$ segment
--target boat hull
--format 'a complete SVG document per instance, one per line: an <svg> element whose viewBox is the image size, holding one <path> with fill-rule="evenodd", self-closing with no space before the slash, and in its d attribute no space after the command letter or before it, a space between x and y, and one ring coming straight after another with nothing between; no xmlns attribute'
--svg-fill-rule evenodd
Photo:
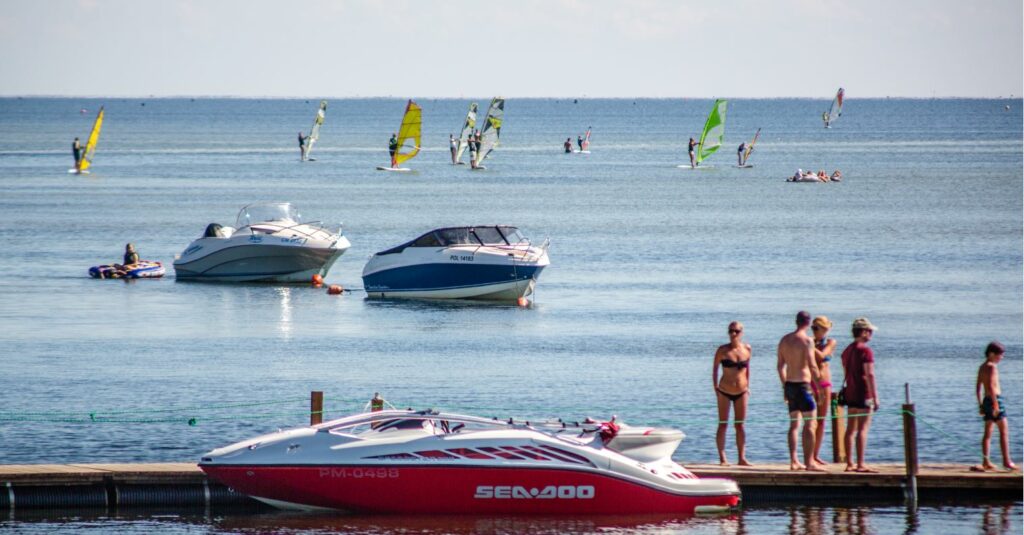
<svg viewBox="0 0 1024 535"><path fill-rule="evenodd" d="M334 263L347 250L342 248L317 248L280 245L262 244L258 245L241 245L221 248L206 255L187 262L176 261L174 265L177 280L193 280L239 282L267 281L274 282L306 282L315 274L325 276Z"/></svg>
<svg viewBox="0 0 1024 535"><path fill-rule="evenodd" d="M369 297L378 298L402 298L506 300L514 300L532 294L537 279L545 265L456 264L430 263L412 265L379 271L363 276L364 287Z"/></svg>
<svg viewBox="0 0 1024 535"><path fill-rule="evenodd" d="M652 514L659 513L686 514L730 510L740 504L739 492L706 494L673 492L669 489L652 487L630 479L593 471L549 468L535 469L488 467L432 467L391 465L279 466L233 466L200 464L201 468L213 478L232 488L278 507L305 509L324 508L366 513L413 514Z"/></svg>

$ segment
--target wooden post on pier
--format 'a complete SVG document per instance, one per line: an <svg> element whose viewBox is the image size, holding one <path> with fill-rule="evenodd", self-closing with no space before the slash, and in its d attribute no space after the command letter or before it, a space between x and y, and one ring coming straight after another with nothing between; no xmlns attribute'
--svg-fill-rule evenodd
<svg viewBox="0 0 1024 535"><path fill-rule="evenodd" d="M905 384L905 402L902 406L902 413L904 437L906 488L906 498L908 505L916 508L917 500L917 489L918 457L915 412L915 406L911 401L909 382Z"/></svg>
<svg viewBox="0 0 1024 535"><path fill-rule="evenodd" d="M316 425L322 423L323 409L323 391L311 391L310 402L310 425Z"/></svg>
<svg viewBox="0 0 1024 535"><path fill-rule="evenodd" d="M837 403L838 393L832 392L831 398L832 441L833 462L838 463L846 462L845 443L845 409Z"/></svg>

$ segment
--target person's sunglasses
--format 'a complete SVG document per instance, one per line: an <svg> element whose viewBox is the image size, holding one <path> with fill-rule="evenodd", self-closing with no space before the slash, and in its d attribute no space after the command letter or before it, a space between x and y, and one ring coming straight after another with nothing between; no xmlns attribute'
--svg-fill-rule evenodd
<svg viewBox="0 0 1024 535"><path fill-rule="evenodd" d="M730 334L739 334L743 332L742 329L729 329L728 332Z"/></svg>

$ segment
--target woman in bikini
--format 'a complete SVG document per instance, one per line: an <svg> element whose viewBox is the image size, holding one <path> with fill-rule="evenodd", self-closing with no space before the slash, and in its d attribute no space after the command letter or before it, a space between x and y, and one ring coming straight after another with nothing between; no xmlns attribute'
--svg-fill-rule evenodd
<svg viewBox="0 0 1024 535"><path fill-rule="evenodd" d="M742 342L743 326L740 322L731 322L728 327L730 342L718 348L714 358L712 377L717 400L719 422L716 437L716 443L721 465L727 465L725 450L725 441L730 405L733 407L738 457L740 466L750 466L745 455L745 439L744 422L748 407L750 371L749 364L752 353L751 346ZM719 370L721 366L721 380L719 380Z"/></svg>
<svg viewBox="0 0 1024 535"><path fill-rule="evenodd" d="M832 385L831 381L830 362L837 343L834 339L826 337L833 325L826 316L817 316L812 323L812 328L814 339L815 358L820 374L820 380L816 383L812 383L817 409L817 424L814 441L813 458L817 463L826 464L819 456L820 449L823 441L826 420L831 403Z"/></svg>

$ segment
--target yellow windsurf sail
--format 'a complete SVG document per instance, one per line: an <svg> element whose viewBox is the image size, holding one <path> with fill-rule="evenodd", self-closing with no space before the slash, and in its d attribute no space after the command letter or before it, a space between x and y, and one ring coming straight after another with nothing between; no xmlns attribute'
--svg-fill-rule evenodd
<svg viewBox="0 0 1024 535"><path fill-rule="evenodd" d="M416 156L420 150L421 140L421 120L422 110L415 102L409 100L407 106L398 134L398 148L393 158L392 167L396 167L406 161ZM405 147L411 141L412 141L412 147Z"/></svg>
<svg viewBox="0 0 1024 535"><path fill-rule="evenodd" d="M89 168L94 157L96 148L100 134L104 116L104 108L101 107L96 118L95 122L89 137L82 157L79 162L78 171L84 171Z"/></svg>

